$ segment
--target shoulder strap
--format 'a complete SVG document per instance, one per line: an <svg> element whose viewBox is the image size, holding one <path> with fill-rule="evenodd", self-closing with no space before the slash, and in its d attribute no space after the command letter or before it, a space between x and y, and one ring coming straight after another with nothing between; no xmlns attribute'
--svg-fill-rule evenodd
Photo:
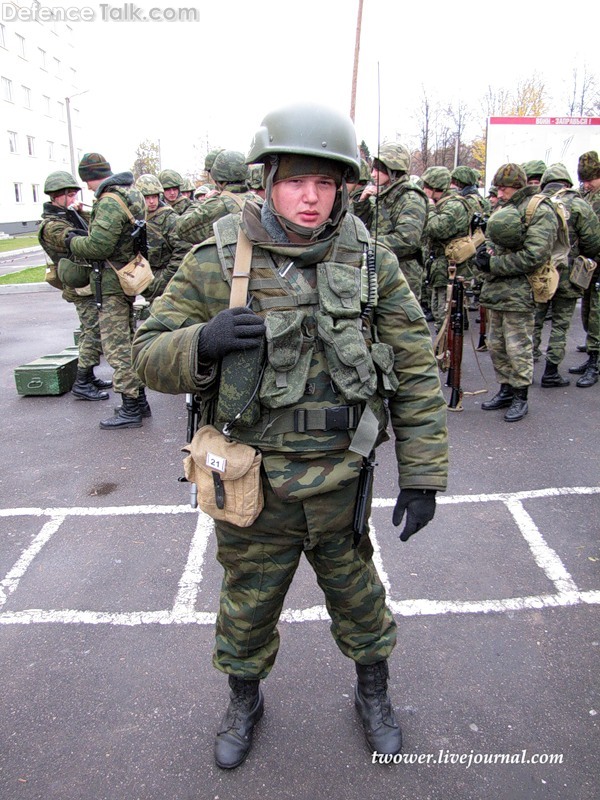
<svg viewBox="0 0 600 800"><path fill-rule="evenodd" d="M252 245L248 238L240 226L238 232L236 251L232 277L229 308L244 307L247 302L247 298L252 256Z"/></svg>
<svg viewBox="0 0 600 800"><path fill-rule="evenodd" d="M238 207L241 211L243 208L246 197L246 194L234 193L227 190L223 190L219 196L225 196L230 198Z"/></svg>
<svg viewBox="0 0 600 800"><path fill-rule="evenodd" d="M533 216L540 204L546 200L550 201L550 198L542 193L534 194L529 201L525 211L525 223L527 227L530 224Z"/></svg>
<svg viewBox="0 0 600 800"><path fill-rule="evenodd" d="M123 200L118 194L109 192L102 194L101 198L105 198L109 197L115 200L123 209L126 213L131 223L134 224L136 220L129 208Z"/></svg>

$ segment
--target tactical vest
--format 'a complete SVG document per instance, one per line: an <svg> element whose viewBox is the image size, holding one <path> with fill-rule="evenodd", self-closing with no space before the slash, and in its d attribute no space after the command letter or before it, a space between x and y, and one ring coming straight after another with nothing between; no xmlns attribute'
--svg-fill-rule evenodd
<svg viewBox="0 0 600 800"><path fill-rule="evenodd" d="M361 275L370 238L363 222L347 214L330 251L331 260L300 268L295 267L292 258L257 247L253 247L249 287L253 310L264 318L266 327L266 357L264 371L259 375L256 395L258 399L257 413L245 426L235 425L235 439L264 449L285 452L309 453L351 449L366 455L384 435L388 418L383 397L394 395L399 383L393 371L394 355L392 346L377 341L377 332L370 319L361 319ZM214 225L215 240L225 280L231 285L240 217L231 215L220 219ZM239 387L225 382L222 377L218 397L239 397ZM215 422L222 428L222 419Z"/></svg>
<svg viewBox="0 0 600 800"><path fill-rule="evenodd" d="M44 238L44 231L46 226L52 222L58 222L64 225L65 232L70 229L79 227L79 221L75 218L71 218L69 210L49 214L44 216L38 231L38 240L54 265L58 265L60 259L68 256L68 252L66 246L60 251Z"/></svg>

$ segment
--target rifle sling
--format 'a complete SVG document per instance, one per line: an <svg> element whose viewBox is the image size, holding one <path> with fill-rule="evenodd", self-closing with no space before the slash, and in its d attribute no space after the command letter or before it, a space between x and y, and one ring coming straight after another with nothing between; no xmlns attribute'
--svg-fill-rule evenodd
<svg viewBox="0 0 600 800"><path fill-rule="evenodd" d="M229 306L230 308L246 306L247 302L248 288L249 283L252 255L252 245L248 238L240 226L238 232L235 259L232 274L230 301Z"/></svg>

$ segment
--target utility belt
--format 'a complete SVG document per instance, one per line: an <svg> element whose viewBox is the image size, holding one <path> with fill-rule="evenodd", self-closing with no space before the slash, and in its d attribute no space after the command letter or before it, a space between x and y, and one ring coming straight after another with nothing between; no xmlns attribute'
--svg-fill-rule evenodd
<svg viewBox="0 0 600 800"><path fill-rule="evenodd" d="M313 431L341 431L357 429L364 407L363 403L353 405L345 405L316 409L297 409L293 410L271 411L260 420L256 427L262 428L273 434L292 433L303 433Z"/></svg>

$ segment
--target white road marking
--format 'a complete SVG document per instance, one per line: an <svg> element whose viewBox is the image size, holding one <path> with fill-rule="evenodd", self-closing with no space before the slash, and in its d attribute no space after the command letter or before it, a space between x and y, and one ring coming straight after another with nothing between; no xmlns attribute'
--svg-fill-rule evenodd
<svg viewBox="0 0 600 800"><path fill-rule="evenodd" d="M171 625L178 624L214 625L217 613L195 611L194 606L203 576L203 565L213 525L210 518L186 505L178 506L145 505L98 508L85 507L0 509L0 518L29 516L49 518L0 583L0 610L17 589L27 570L66 517L183 514L197 514L198 518L187 559L172 609L156 611L108 612L33 609L0 613L0 625L44 623L133 626L153 624ZM476 495L438 496L439 504L499 502L505 504L529 547L535 563L554 584L557 591L553 594L472 601L435 601L427 598L393 601L390 582L385 570L375 529L372 525L374 561L386 589L391 610L401 616L497 613L583 604L600 605L600 590L580 591L555 551L547 544L531 516L524 508L523 501L551 497L600 494L600 487L561 487L517 492ZM329 617L324 604L303 609L285 609L280 617L283 622L327 621ZM395 498L374 498L373 508L385 508L395 505Z"/></svg>

